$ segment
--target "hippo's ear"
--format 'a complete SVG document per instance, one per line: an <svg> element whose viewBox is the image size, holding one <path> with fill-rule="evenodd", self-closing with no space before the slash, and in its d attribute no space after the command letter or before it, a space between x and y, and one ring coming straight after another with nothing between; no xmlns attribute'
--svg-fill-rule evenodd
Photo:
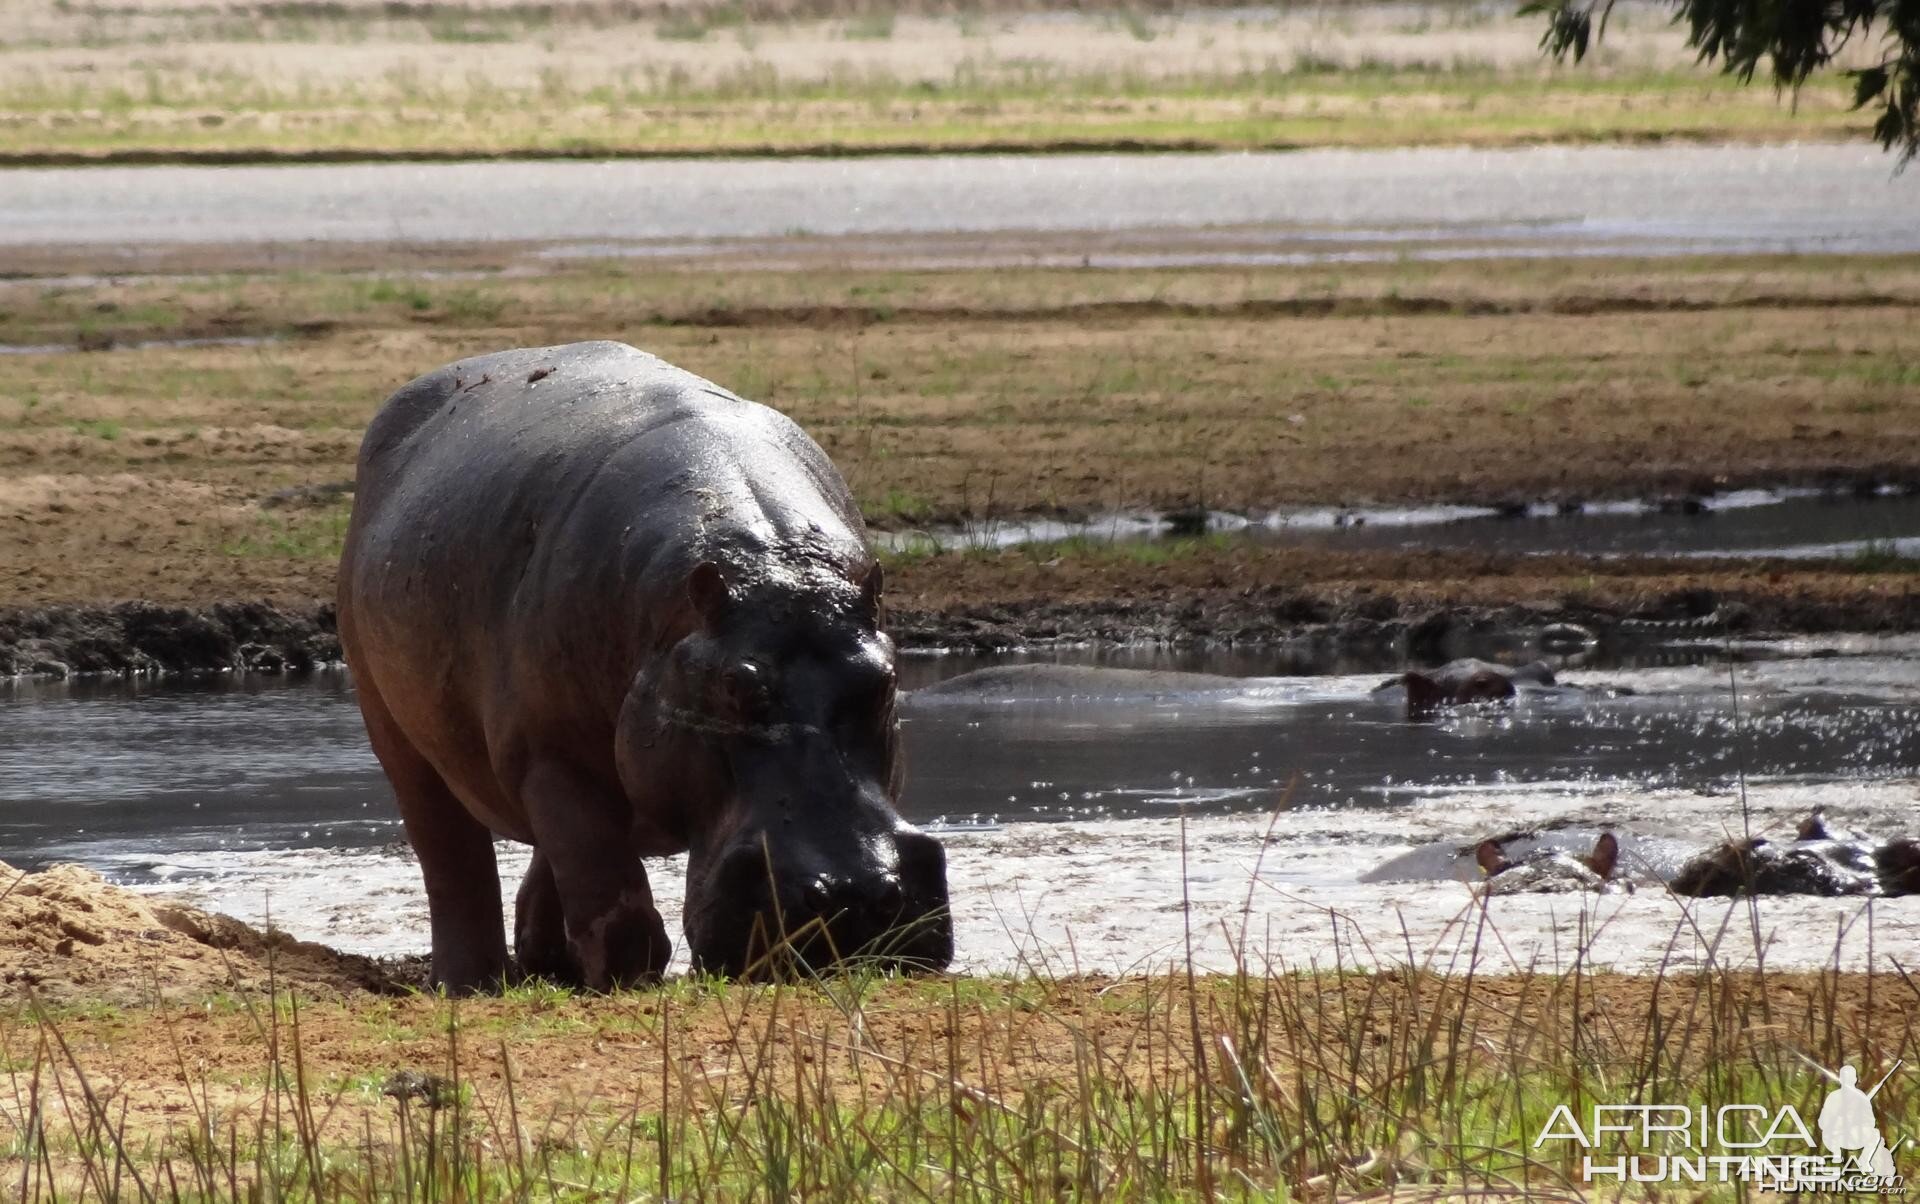
<svg viewBox="0 0 1920 1204"><path fill-rule="evenodd" d="M1499 874L1510 867L1510 863L1497 841L1485 840L1476 848L1476 859L1484 874L1489 877Z"/></svg>
<svg viewBox="0 0 1920 1204"><path fill-rule="evenodd" d="M1800 824L1796 832L1796 840L1803 841L1827 840L1831 838L1825 822L1823 810L1816 809Z"/></svg>
<svg viewBox="0 0 1920 1204"><path fill-rule="evenodd" d="M876 561L867 572L862 583L862 606L871 618L874 627L877 631L883 625L884 615L884 573L881 564Z"/></svg>
<svg viewBox="0 0 1920 1204"><path fill-rule="evenodd" d="M688 598L695 612L709 628L718 624L730 607L732 600L723 572L717 564L711 561L703 561L689 573L686 584Z"/></svg>
<svg viewBox="0 0 1920 1204"><path fill-rule="evenodd" d="M1602 832L1591 852L1585 859L1587 865L1603 880L1611 879L1617 864L1619 849L1617 838L1610 832Z"/></svg>

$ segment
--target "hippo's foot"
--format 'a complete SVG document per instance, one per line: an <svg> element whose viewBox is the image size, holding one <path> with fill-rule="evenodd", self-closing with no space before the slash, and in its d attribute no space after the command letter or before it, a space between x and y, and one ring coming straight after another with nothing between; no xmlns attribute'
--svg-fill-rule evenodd
<svg viewBox="0 0 1920 1204"><path fill-rule="evenodd" d="M587 985L585 975L567 940L561 903L550 865L537 849L516 898L514 955L518 971L523 976L541 978L560 986L579 987Z"/></svg>
<svg viewBox="0 0 1920 1204"><path fill-rule="evenodd" d="M668 964L672 951L663 920L653 904L650 891L644 888L624 892L611 908L584 925L568 924L568 949L580 973L581 980L589 989L605 991L657 982Z"/></svg>

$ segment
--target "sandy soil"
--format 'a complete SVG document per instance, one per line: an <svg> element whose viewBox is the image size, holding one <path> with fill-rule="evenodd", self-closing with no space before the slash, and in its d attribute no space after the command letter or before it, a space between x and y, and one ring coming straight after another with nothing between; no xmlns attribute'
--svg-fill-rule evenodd
<svg viewBox="0 0 1920 1204"><path fill-rule="evenodd" d="M327 998L393 987L389 975L368 958L342 954L174 902L134 895L77 866L59 865L31 875L0 864L0 993L16 998L30 994L54 1004L82 1000L128 1004L158 998L201 998L225 991L260 992L275 982L288 989Z"/></svg>

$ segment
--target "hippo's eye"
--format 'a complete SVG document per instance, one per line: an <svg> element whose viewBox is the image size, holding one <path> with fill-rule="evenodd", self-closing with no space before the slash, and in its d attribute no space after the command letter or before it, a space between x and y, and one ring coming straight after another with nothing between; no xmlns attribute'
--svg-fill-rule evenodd
<svg viewBox="0 0 1920 1204"><path fill-rule="evenodd" d="M771 692L768 677L762 666L752 661L744 661L728 669L723 677L726 694L736 714L745 719L756 719L764 715L771 705Z"/></svg>

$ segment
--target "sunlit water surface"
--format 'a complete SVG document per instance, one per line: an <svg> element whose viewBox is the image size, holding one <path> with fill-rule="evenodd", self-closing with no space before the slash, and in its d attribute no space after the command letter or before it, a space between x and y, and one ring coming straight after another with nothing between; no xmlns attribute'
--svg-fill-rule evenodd
<svg viewBox="0 0 1920 1204"><path fill-rule="evenodd" d="M906 705L907 816L940 833L950 849L961 967L984 972L1029 964L1112 971L1165 964L1191 941L1202 964L1226 964L1235 946L1291 964L1392 960L1458 962L1464 940L1496 964L1564 964L1584 946L1594 961L1633 969L1707 959L1752 962L1757 930L1772 964L1827 964L1838 946L1855 963L1866 954L1865 904L1847 900L1764 900L1756 913L1707 900L1687 911L1657 883L1685 852L1744 829L1781 831L1817 805L1851 827L1882 835L1912 834L1920 768L1920 642L1853 638L1749 647L1749 663L1569 669L1562 676L1602 692L1414 723L1368 695L1381 673L1259 677L1282 667L1262 656L1107 656L1107 663L1221 671L1246 677L1236 690L1201 697ZM415 871L344 673L290 683L263 679L0 686L0 857L20 865L76 860L141 889L163 891L347 948L398 954L426 946L425 912ZM1463 881L1361 883L1365 871L1428 841L1464 842L1512 827L1617 824L1646 850L1633 893L1495 898L1481 922ZM1884 953L1920 934L1920 900L1880 900L1872 908L1873 941ZM943 657L906 662L909 687L980 665ZM677 915L682 867L675 858L651 868L661 905ZM518 874L525 851L501 845L504 873Z"/></svg>

